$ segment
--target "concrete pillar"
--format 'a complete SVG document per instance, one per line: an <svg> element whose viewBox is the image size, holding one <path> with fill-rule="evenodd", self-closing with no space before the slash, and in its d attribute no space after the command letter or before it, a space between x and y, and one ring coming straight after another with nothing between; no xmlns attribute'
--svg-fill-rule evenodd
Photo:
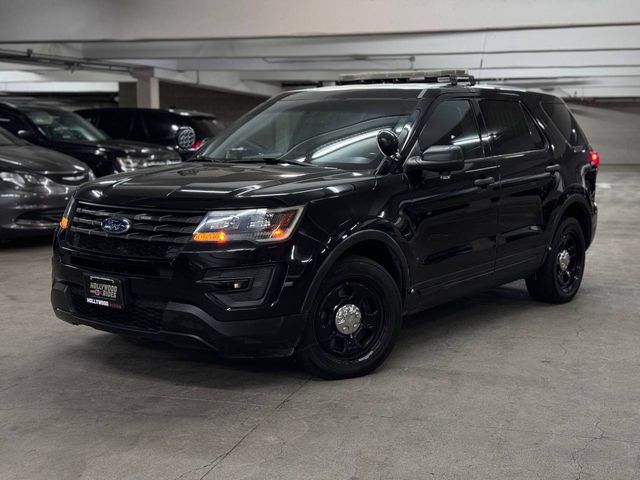
<svg viewBox="0 0 640 480"><path fill-rule="evenodd" d="M119 82L118 99L118 106L122 108L131 108L137 106L136 95L137 82Z"/></svg>
<svg viewBox="0 0 640 480"><path fill-rule="evenodd" d="M137 106L143 108L160 108L159 81L157 78L149 76L141 76L137 78L136 90L137 94Z"/></svg>

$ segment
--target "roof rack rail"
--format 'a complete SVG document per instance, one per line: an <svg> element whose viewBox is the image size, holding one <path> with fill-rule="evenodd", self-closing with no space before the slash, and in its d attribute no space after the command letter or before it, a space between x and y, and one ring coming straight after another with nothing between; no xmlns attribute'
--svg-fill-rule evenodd
<svg viewBox="0 0 640 480"><path fill-rule="evenodd" d="M336 84L341 85L366 84L393 83L437 83L455 85L459 83L466 83L472 86L476 84L474 76L470 75L467 70L411 70L407 71L379 72L368 72L349 74L341 74Z"/></svg>

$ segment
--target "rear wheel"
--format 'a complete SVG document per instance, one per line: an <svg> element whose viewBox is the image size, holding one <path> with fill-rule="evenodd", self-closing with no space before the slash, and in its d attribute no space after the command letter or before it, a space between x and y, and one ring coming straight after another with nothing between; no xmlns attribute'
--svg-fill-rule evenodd
<svg viewBox="0 0 640 480"><path fill-rule="evenodd" d="M370 259L357 256L350 256L338 262L331 270L318 291L301 342L296 351L296 355L302 367L314 374L328 379L349 378L367 374L382 364L392 350L400 330L402 318L400 294L394 280L384 268Z"/></svg>
<svg viewBox="0 0 640 480"><path fill-rule="evenodd" d="M586 250L584 236L581 226L575 218L570 217L564 219L558 227L549 252L545 261L535 275L526 280L527 287L530 294L535 300L551 303L562 303L570 301L576 294L580 286L584 271Z"/></svg>

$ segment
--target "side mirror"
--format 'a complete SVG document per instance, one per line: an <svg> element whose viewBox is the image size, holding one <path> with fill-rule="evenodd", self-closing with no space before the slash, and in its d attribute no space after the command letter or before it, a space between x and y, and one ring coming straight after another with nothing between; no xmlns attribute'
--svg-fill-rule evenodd
<svg viewBox="0 0 640 480"><path fill-rule="evenodd" d="M380 130L377 135L377 141L379 150L387 157L396 159L395 158L399 151L399 140L397 135L391 130Z"/></svg>
<svg viewBox="0 0 640 480"><path fill-rule="evenodd" d="M191 148L195 142L196 136L194 129L190 127L180 127L176 133L175 138L175 142L179 149L183 150L187 150Z"/></svg>
<svg viewBox="0 0 640 480"><path fill-rule="evenodd" d="M36 131L28 129L22 129L17 132L17 136L24 140L29 141L27 142L35 143L39 141L40 137Z"/></svg>
<svg viewBox="0 0 640 480"><path fill-rule="evenodd" d="M461 147L453 145L447 145L443 146L432 146L423 152L422 157L415 157L408 159L405 163L405 171L422 170L426 170L441 173L448 173L464 169L464 156Z"/></svg>

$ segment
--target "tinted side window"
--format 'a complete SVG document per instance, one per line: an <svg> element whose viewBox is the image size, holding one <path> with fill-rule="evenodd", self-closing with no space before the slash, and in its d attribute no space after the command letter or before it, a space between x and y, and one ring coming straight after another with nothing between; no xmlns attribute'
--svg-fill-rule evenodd
<svg viewBox="0 0 640 480"><path fill-rule="evenodd" d="M419 137L419 144L422 152L434 145L456 145L462 148L465 159L482 157L483 153L478 129L473 110L469 101L463 100L451 100L439 104L429 118Z"/></svg>
<svg viewBox="0 0 640 480"><path fill-rule="evenodd" d="M0 112L0 127L1 127L16 135L21 130L33 130L33 128L17 116L13 114L6 112Z"/></svg>
<svg viewBox="0 0 640 480"><path fill-rule="evenodd" d="M562 103L543 103L542 106L545 112L551 119L554 124L571 145L583 145L587 143L582 132L575 119L566 106Z"/></svg>
<svg viewBox="0 0 640 480"><path fill-rule="evenodd" d="M143 122L143 113L138 113L140 114L134 115L132 129L131 127L130 139L140 141L147 141L149 137L148 136L145 125Z"/></svg>
<svg viewBox="0 0 640 480"><path fill-rule="evenodd" d="M100 117L100 115L98 111L76 111L76 113L80 115L96 126L98 125L98 121Z"/></svg>
<svg viewBox="0 0 640 480"><path fill-rule="evenodd" d="M533 132L537 133L538 139L534 138L528 124L531 120L527 118L519 102L506 100L482 100L480 103L481 109L491 141L493 155L501 155L535 150L541 148L539 134L535 128Z"/></svg>
<svg viewBox="0 0 640 480"><path fill-rule="evenodd" d="M115 139L127 139L130 133L133 114L127 111L109 110L104 110L101 114L97 124L99 128Z"/></svg>
<svg viewBox="0 0 640 480"><path fill-rule="evenodd" d="M178 123L173 121L172 115L162 112L149 111L151 112L144 112L144 120L148 134L150 139L164 139L173 138L175 132L179 126ZM175 129L171 127L175 124Z"/></svg>
<svg viewBox="0 0 640 480"><path fill-rule="evenodd" d="M545 148L546 144L538 127L533 119L529 113L525 109L525 117L530 134L534 144L534 149L541 149Z"/></svg>

